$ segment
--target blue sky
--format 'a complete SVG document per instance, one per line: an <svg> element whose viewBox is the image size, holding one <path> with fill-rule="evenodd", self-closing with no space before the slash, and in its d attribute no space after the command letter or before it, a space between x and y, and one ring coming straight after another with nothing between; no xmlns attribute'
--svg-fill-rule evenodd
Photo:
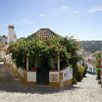
<svg viewBox="0 0 102 102"><path fill-rule="evenodd" d="M0 0L0 34L6 34L6 36L8 32L7 28L8 24L14 24L16 33L18 38L21 37L26 37L41 28L49 28L55 32L63 36L70 35L74 35L75 37L76 38L80 40L102 40L101 33L102 35L102 0Z"/></svg>

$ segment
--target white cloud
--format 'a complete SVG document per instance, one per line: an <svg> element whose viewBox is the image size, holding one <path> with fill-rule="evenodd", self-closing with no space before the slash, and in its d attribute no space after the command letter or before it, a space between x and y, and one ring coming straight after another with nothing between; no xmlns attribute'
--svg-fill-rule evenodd
<svg viewBox="0 0 102 102"><path fill-rule="evenodd" d="M68 9L68 6L62 6L61 9Z"/></svg>
<svg viewBox="0 0 102 102"><path fill-rule="evenodd" d="M89 13L102 12L102 7L91 7L93 8L89 8L87 12Z"/></svg>
<svg viewBox="0 0 102 102"><path fill-rule="evenodd" d="M46 15L45 14L41 14L40 16L46 18Z"/></svg>
<svg viewBox="0 0 102 102"><path fill-rule="evenodd" d="M20 21L22 22L20 23L31 25L35 24L35 22L25 19L24 19Z"/></svg>
<svg viewBox="0 0 102 102"><path fill-rule="evenodd" d="M63 6L58 10L57 14L59 15L64 13L68 13L77 14L80 12L78 11L73 9L65 5Z"/></svg>
<svg viewBox="0 0 102 102"><path fill-rule="evenodd" d="M63 6L56 8L52 8L47 11L45 15L44 13L40 14L40 17L44 18L48 18L54 16L59 16L65 14L78 14L80 12L77 10L75 10L66 5L63 5Z"/></svg>

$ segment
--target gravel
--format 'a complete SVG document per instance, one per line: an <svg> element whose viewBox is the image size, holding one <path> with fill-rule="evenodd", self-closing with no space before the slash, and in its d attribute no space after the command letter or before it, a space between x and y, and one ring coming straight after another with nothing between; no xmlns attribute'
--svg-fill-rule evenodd
<svg viewBox="0 0 102 102"><path fill-rule="evenodd" d="M13 72L12 74L12 71L4 65L0 65L0 102L102 102L102 91L101 87L98 83L96 79L96 76L94 75L87 74L85 78L84 78L82 82L80 82L72 87L68 88L56 89L51 88L47 86L39 86L35 87L22 85L19 80L19 78L18 80Z"/></svg>

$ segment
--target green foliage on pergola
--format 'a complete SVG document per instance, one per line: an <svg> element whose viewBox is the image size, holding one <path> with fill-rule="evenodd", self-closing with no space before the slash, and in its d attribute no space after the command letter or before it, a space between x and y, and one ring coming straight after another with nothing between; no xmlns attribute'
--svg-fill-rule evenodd
<svg viewBox="0 0 102 102"><path fill-rule="evenodd" d="M79 45L77 41L73 38L75 37L68 37L60 38L62 37L58 38L56 37L46 40L48 41L43 41L34 37L31 39L27 39L29 38L22 40L21 40L11 45L10 45L9 49L11 53L12 51L12 57L15 62L16 63L18 67L22 67L25 68L26 66L26 57L30 58L30 60L34 58L34 56L49 56L54 57L52 56L57 57L59 53L60 56L60 60L62 64L61 63L61 68L65 67L63 66L68 66L70 64L69 61L72 57L77 55L76 51L79 49Z"/></svg>

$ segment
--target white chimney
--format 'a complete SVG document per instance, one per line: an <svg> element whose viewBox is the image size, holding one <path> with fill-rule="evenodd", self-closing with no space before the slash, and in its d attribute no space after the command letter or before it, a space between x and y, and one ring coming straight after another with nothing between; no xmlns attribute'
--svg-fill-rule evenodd
<svg viewBox="0 0 102 102"><path fill-rule="evenodd" d="M16 40L16 34L14 29L14 25L8 25L8 43L12 43L16 42L17 38Z"/></svg>

